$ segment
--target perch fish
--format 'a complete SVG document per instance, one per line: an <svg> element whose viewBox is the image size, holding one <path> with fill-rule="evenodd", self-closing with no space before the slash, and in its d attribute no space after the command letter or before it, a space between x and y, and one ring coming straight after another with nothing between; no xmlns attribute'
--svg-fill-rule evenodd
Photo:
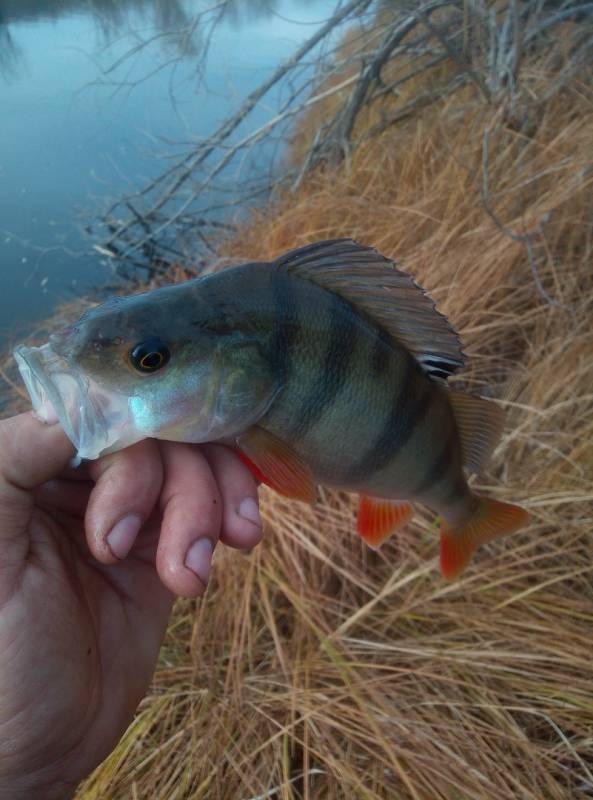
<svg viewBox="0 0 593 800"><path fill-rule="evenodd" d="M124 298L114 298L86 312L76 324L57 333L41 348L18 347L15 355L38 417L46 421L57 417L83 459L94 459L148 437L193 443L219 441L236 449L258 478L284 495L313 503L319 484L359 493L358 533L374 548L411 518L415 500L441 515L441 571L452 578L465 567L477 545L525 525L528 515L522 508L476 495L466 482L466 473L482 468L501 435L503 412L493 402L448 389L445 380L465 363L458 335L420 287L378 252L346 238L315 243L287 253L272 262L249 263L179 284Z"/></svg>

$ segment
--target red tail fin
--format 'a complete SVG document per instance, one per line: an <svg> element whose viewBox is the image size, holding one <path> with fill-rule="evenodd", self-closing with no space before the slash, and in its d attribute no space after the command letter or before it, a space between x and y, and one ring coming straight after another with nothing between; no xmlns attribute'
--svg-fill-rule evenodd
<svg viewBox="0 0 593 800"><path fill-rule="evenodd" d="M523 508L491 499L479 498L480 503L473 515L465 524L456 527L450 528L443 522L441 528L441 540L440 565L443 576L447 578L454 578L467 566L477 546L486 542L496 537L512 533L527 524L529 517L527 513Z"/></svg>

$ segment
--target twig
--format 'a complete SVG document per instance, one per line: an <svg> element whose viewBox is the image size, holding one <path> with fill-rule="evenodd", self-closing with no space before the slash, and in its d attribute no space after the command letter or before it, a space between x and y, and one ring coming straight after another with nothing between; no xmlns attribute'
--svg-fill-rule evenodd
<svg viewBox="0 0 593 800"><path fill-rule="evenodd" d="M545 289L540 278L534 253L531 233L520 234L503 224L494 211L490 203L489 168L489 145L490 129L486 128L483 133L482 144L482 183L481 192L484 209L499 230L505 235L514 241L521 243L525 246L530 266L536 287L539 293L548 304L555 307L561 308L574 314L574 309L552 298ZM538 222L538 230L541 234L546 218Z"/></svg>
<svg viewBox="0 0 593 800"><path fill-rule="evenodd" d="M206 142L204 146L195 153L187 157L183 168L166 191L153 205L144 217L149 218L164 206L167 202L191 176L197 167L202 164L218 145L226 140L236 129L261 99L275 85L291 70L321 41L340 23L355 11L360 10L369 4L370 0L352 0L342 10L338 12L297 50L295 54L288 59L273 73L271 77L250 94L237 112L222 125L213 137ZM132 222L125 222L106 243L109 244L131 226ZM148 186L141 194L145 194L149 190ZM108 213L114 211L113 206Z"/></svg>
<svg viewBox="0 0 593 800"><path fill-rule="evenodd" d="M424 8L418 8L417 14L427 28L441 43L451 58L471 79L478 87L485 99L489 101L491 98L491 94L485 82L482 77L465 58L462 51L456 50L453 46L449 37L444 34L442 28L432 24Z"/></svg>
<svg viewBox="0 0 593 800"><path fill-rule="evenodd" d="M396 106L361 138L376 134L442 97L448 97L472 80L487 101L519 102L519 72L526 52L546 45L552 25L578 15L593 15L593 3L566 2L552 13L544 0L508 0L494 6L481 0L464 3L461 17L459 0L434 0L399 5L388 19L385 7L370 25L362 25L363 15L372 7L372 0L350 0L248 97L241 106L210 136L192 144L188 153L174 156L174 162L137 191L118 199L101 217L110 235L100 245L123 259L152 258L183 230L194 239L193 245L211 252L213 242L197 229L213 216L229 213L232 208L269 197L279 182L295 191L306 176L320 164L346 157L362 139L353 139L359 115L386 95L398 96L399 87L416 76L448 60L459 66L455 76L440 81L433 89ZM318 125L297 168L284 164L280 175L272 169L249 184L243 183L240 195L234 187L229 199L217 200L226 191L216 180L259 142L286 134L290 121L333 97L332 110ZM537 289L548 304L563 306L548 295L541 282L534 254L532 234L519 234L504 227L491 208L488 191L488 131L483 142L484 180L484 208L501 230L525 245ZM234 142L232 136L266 94L278 84L290 89L279 108L263 123ZM582 25L566 45L572 63L560 80L550 86L550 92L557 91L590 56L593 38L589 26ZM335 33L339 25L357 17L361 28L348 38L346 49ZM315 73L307 56L323 45L325 54L319 56ZM197 208L199 201L210 194L217 199ZM437 24L430 19L437 10L445 13ZM128 212L123 220L118 212L122 207ZM223 8L219 1L212 8Z"/></svg>

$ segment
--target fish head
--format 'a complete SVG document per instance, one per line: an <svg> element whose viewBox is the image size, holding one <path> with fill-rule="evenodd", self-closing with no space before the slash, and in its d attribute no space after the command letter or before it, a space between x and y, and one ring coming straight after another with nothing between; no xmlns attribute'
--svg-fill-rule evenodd
<svg viewBox="0 0 593 800"><path fill-rule="evenodd" d="M124 298L115 298L87 311L77 323L51 335L43 347L18 347L15 356L33 403L34 412L45 422L59 421L76 448L79 458L92 459L120 449L148 437L187 442L203 442L224 439L245 430L267 405L271 389L258 345L242 329L221 316L220 308L203 301L195 281Z"/></svg>

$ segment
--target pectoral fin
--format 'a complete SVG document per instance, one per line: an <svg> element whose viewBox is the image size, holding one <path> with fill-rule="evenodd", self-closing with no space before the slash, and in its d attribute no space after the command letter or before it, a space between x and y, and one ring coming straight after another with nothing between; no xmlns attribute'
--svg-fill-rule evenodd
<svg viewBox="0 0 593 800"><path fill-rule="evenodd" d="M374 498L360 494L357 524L357 528L360 535L369 546L376 549L390 536L409 521L413 514L413 507L409 502Z"/></svg>
<svg viewBox="0 0 593 800"><path fill-rule="evenodd" d="M284 496L312 503L316 501L316 486L311 471L298 455L282 440L258 426L254 426L236 440L242 459L251 470L256 478Z"/></svg>

